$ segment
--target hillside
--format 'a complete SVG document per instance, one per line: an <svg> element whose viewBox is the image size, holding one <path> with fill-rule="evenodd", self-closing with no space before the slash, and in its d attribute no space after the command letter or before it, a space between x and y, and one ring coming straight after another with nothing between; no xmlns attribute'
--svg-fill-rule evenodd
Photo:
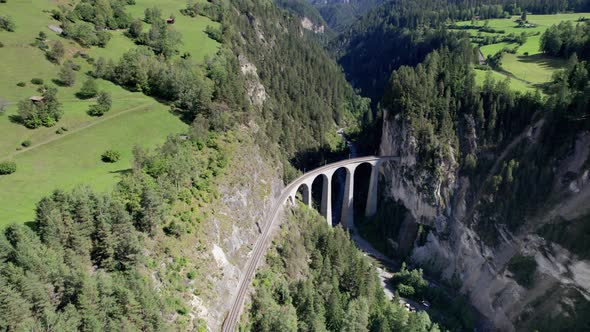
<svg viewBox="0 0 590 332"><path fill-rule="evenodd" d="M381 155L401 156L401 163L388 165L382 171L383 192L379 215L359 223L363 234L390 256L424 268L429 276L468 297L469 301L500 330L572 331L588 329L583 318L587 315L589 287L585 281L588 263L581 237L573 235L574 229L585 234L588 211L588 91L589 36L586 21L559 23L566 20L577 21L585 12L563 14L539 9L534 2L517 2L521 12L528 10L527 21L535 27L515 27L515 8L508 4L473 8L467 3L418 1L410 3L396 2L372 11L354 25L354 31L341 37L340 60L348 77L383 115L379 145ZM479 69L478 48L491 54L504 47L505 38L517 37L525 29L538 29L512 53L506 52L501 59L501 68L484 75ZM460 22L447 29L451 20ZM468 320L462 328L473 328ZM477 24L478 32L470 31Z"/></svg>
<svg viewBox="0 0 590 332"><path fill-rule="evenodd" d="M59 36L47 27L51 25L59 26L61 22L51 17L51 10L58 10L58 3L43 1L14 1L0 4L3 15L11 16L16 25L15 32L0 31L0 40L4 45L0 50L0 70L5 74L0 85L0 98L7 106L0 118L0 130L5 134L0 141L0 158L17 162L18 171L11 176L0 177L0 224L4 225L13 221L31 221L35 203L56 188L70 189L79 184L88 184L101 191L109 190L118 180L118 174L132 168L132 146L152 147L162 143L168 135L180 133L188 127L169 111L169 107L154 99L137 92L129 91L103 80L97 79L98 90L109 92L113 101L111 110L107 115L98 118L87 115L87 109L94 103L95 99L80 99L76 95L93 67L90 62L99 58L117 59L128 49L135 47L133 41L125 35L124 31L111 31L111 41L103 48L95 46L86 48L71 40ZM205 17L191 18L180 15L179 10L185 7L185 1L173 1L169 3L137 1L139 3L126 8L132 18L142 18L144 10L153 5L164 6L179 18L175 26L183 35L183 43L178 52L190 52L199 62L215 53L218 43L208 37L204 31L206 26L218 24ZM59 87L57 97L62 106L63 115L57 125L30 130L13 120L17 110L17 102L37 94L38 85L31 83L32 78L42 79L43 83ZM56 85L61 65L50 62L41 48L32 45L41 31L47 36L43 42L48 46L60 41L65 47L62 63L71 60L80 67L74 84L67 87ZM104 164L99 157L106 149L115 149L121 153L121 159L115 164ZM17 86L18 82L25 82L25 87ZM29 142L26 147L20 145L25 141ZM71 10L73 6L69 5L64 9Z"/></svg>
<svg viewBox="0 0 590 332"><path fill-rule="evenodd" d="M589 330L590 298L590 180L590 21L582 17L590 12L589 0L493 0L474 3L466 0L320 1L213 0L209 1L161 0L0 0L0 131L0 229L0 331L224 331L238 323L240 331L579 331ZM293 193L289 184L306 182Z"/></svg>
<svg viewBox="0 0 590 332"><path fill-rule="evenodd" d="M451 30L468 32L473 43L479 46L484 58L493 58L498 52L502 54L498 65L492 64L496 66L494 75L499 79L509 78L514 89L521 91L532 91L543 88L548 82L552 81L553 74L560 69L565 68L566 61L557 57L545 54L541 47L542 36L548 28L561 22L571 22L575 24L583 23L584 17L590 16L590 13L571 13L567 14L543 15L527 15L527 23L519 24L520 16L487 20L465 21L455 23L450 26ZM478 77L485 77L485 71L476 70Z"/></svg>
<svg viewBox="0 0 590 332"><path fill-rule="evenodd" d="M226 314L227 299L232 297L267 210L285 180L298 175L299 169L342 154L344 142L334 131L341 126L357 127L368 109L366 101L355 94L337 65L314 37L303 34L300 19L266 2L211 2L187 3L183 1L83 1L70 4L36 1L29 7L25 1L0 2L0 23L15 22L0 32L0 68L11 76L1 84L0 96L10 102L0 120L7 135L2 139L0 244L0 328L10 330L31 329L68 331L83 330L218 330ZM55 34L47 25L62 27L64 35Z"/></svg>

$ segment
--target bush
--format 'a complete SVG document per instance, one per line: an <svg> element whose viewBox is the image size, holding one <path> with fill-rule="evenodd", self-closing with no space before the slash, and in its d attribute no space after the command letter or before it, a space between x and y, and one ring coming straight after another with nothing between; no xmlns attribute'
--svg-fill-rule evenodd
<svg viewBox="0 0 590 332"><path fill-rule="evenodd" d="M403 284L399 284L397 287L397 290L399 294L403 297L412 297L415 293L414 287Z"/></svg>
<svg viewBox="0 0 590 332"><path fill-rule="evenodd" d="M101 116L105 113L109 111L112 105L112 101L110 93L102 91L102 92L98 93L97 102L97 104L91 105L89 111L88 109L88 114L92 116Z"/></svg>
<svg viewBox="0 0 590 332"><path fill-rule="evenodd" d="M0 48L4 47L4 45L1 41L0 44Z"/></svg>
<svg viewBox="0 0 590 332"><path fill-rule="evenodd" d="M0 175L6 175L14 173L16 170L16 165L14 162L8 161L2 161L4 162L0 162Z"/></svg>
<svg viewBox="0 0 590 332"><path fill-rule="evenodd" d="M56 41L52 46L50 50L47 51L46 55L49 60L55 63L59 63L65 54L65 48L61 41Z"/></svg>
<svg viewBox="0 0 590 332"><path fill-rule="evenodd" d="M0 15L0 31L3 30L13 32L15 28L15 26L14 22L11 17L7 16L4 16Z"/></svg>
<svg viewBox="0 0 590 332"><path fill-rule="evenodd" d="M62 66L62 67L58 75L59 75L59 81L62 85L66 86L70 86L74 85L76 78L76 74L72 67L67 63Z"/></svg>
<svg viewBox="0 0 590 332"><path fill-rule="evenodd" d="M83 84L80 90L77 94L78 97L82 99L86 99L91 98L96 96L98 92L98 89L95 80L91 78L88 78Z"/></svg>
<svg viewBox="0 0 590 332"><path fill-rule="evenodd" d="M16 85L20 87L25 87L26 85L26 83L21 81L22 82L18 82Z"/></svg>
<svg viewBox="0 0 590 332"><path fill-rule="evenodd" d="M508 270L513 273L513 278L521 285L527 288L529 288L533 285L535 272L537 268L537 262L533 256L528 256L516 255L509 260L508 266Z"/></svg>
<svg viewBox="0 0 590 332"><path fill-rule="evenodd" d="M32 141L29 139L26 140L21 143L22 148L23 147L28 147L32 145Z"/></svg>
<svg viewBox="0 0 590 332"><path fill-rule="evenodd" d="M44 80L40 78L33 78L32 80L31 78L31 83L35 85L42 85L44 82Z"/></svg>
<svg viewBox="0 0 590 332"><path fill-rule="evenodd" d="M112 150L106 150L101 156L101 160L104 162L112 163L117 162L120 158L120 153L116 151Z"/></svg>

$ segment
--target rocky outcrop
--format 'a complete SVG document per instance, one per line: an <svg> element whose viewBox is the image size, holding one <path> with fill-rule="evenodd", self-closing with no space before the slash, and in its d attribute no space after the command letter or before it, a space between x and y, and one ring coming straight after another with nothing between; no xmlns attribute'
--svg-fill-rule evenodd
<svg viewBox="0 0 590 332"><path fill-rule="evenodd" d="M396 155L401 157L401 162L384 166L382 170L384 177L385 195L402 203L411 213L416 222L431 226L425 242L421 246L416 242L409 256L414 263L428 267L440 274L442 279L461 285L459 290L468 296L474 306L494 324L497 329L504 331L512 331L526 327L532 320L571 312L577 297L590 299L590 261L582 259L565 248L538 235L538 230L544 225L555 222L570 222L590 212L590 185L588 180L590 133L579 133L575 146L571 150L569 157L559 162L559 167L555 170L557 181L552 191L551 205L531 217L517 230L509 231L500 220L495 228L499 238L494 244L484 241L474 226L481 216L474 202L475 190L468 177L460 175L458 164L451 153L439 162L435 177L431 171L422 170L417 163L417 141L410 129L400 116L389 116L385 113L380 154L385 155ZM537 265L533 284L527 287L520 285L508 267L511 260L517 256L533 257ZM477 153L475 130L469 129L474 120L466 117L461 135L462 147L470 153ZM536 144L534 130L531 126L510 149L520 144ZM504 151L495 158L508 155L512 151ZM480 199L503 199L483 197ZM415 233L405 235L416 237Z"/></svg>
<svg viewBox="0 0 590 332"><path fill-rule="evenodd" d="M203 222L203 232L208 240L194 247L201 247L203 259L199 263L207 273L202 277L206 280L200 280L199 294L191 294L192 298L189 302L192 315L204 320L209 331L219 331L228 309L228 304L238 289L238 282L254 245L266 220L265 215L275 203L283 186L281 176L282 170L268 161L269 157L253 142L248 142L249 138L243 136L243 141L233 154L227 173L220 177L220 181L217 185L219 195L217 200L211 203L214 208L209 218ZM253 128L243 129L251 133Z"/></svg>
<svg viewBox="0 0 590 332"><path fill-rule="evenodd" d="M258 75L256 66L247 59L243 54L238 57L242 74L246 77L246 86L247 94L251 104L255 106L262 106L266 100L268 96L265 87L261 84L260 79Z"/></svg>
<svg viewBox="0 0 590 332"><path fill-rule="evenodd" d="M324 25L317 25L312 22L309 18L305 17L304 16L301 20L301 26L305 29L313 32L317 34L319 33L321 34L325 32L325 28Z"/></svg>

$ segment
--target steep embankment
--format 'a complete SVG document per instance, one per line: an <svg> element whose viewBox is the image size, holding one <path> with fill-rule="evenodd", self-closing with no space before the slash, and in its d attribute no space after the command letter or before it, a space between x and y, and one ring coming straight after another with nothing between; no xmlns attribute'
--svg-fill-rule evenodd
<svg viewBox="0 0 590 332"><path fill-rule="evenodd" d="M585 99L568 98L557 103L554 97L542 100L538 96L514 94L503 84L488 84L481 90L473 88L472 74L468 68L469 59L462 59L458 53L441 51L427 57L426 61L415 69L403 68L394 74L384 100L385 112L380 153L384 155L400 155L401 162L384 168L385 198L404 206L408 212L403 219L385 221L396 227L398 233L390 238L401 253L408 252L407 257L469 296L471 302L501 330L537 329L542 330L577 330L587 328L584 322L590 296L590 263L584 243L589 211L589 133L585 115L573 115L584 108Z"/></svg>

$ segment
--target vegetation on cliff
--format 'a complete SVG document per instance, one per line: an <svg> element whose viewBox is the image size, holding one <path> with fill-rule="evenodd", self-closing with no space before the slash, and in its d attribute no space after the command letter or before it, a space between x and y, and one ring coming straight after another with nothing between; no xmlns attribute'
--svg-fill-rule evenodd
<svg viewBox="0 0 590 332"><path fill-rule="evenodd" d="M258 272L255 282L255 293L250 310L246 330L253 331L414 331L439 331L439 327L432 323L425 312L410 313L396 302L391 302L386 299L376 273L370 262L355 246L345 231L340 227L332 228L315 212L301 206L294 209L293 213L283 225L279 237L267 255L266 261L267 265Z"/></svg>

